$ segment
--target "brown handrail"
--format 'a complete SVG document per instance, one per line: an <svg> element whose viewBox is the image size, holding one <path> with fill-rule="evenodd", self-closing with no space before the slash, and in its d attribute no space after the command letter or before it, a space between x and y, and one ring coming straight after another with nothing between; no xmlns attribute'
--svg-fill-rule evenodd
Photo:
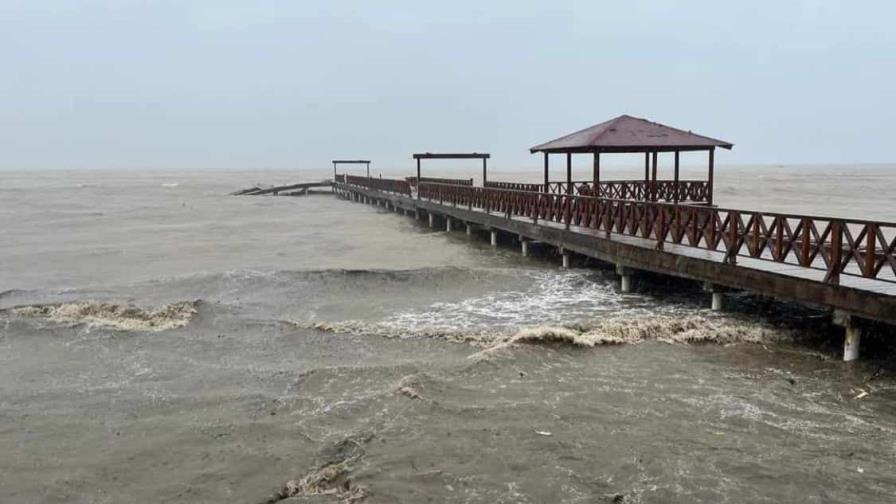
<svg viewBox="0 0 896 504"><path fill-rule="evenodd" d="M411 192L410 184L406 180L394 179L390 179L372 178L349 175L345 175L345 184L350 185L374 189L386 192L401 194L410 196Z"/></svg>
<svg viewBox="0 0 896 504"><path fill-rule="evenodd" d="M604 231L608 236L614 233L652 240L660 250L666 244L680 245L724 253L724 261L733 264L741 257L794 265L826 272L825 282L837 284L841 274L896 283L896 223L753 211L693 205L676 205L668 203L514 190L489 187L473 187L423 182L417 190L421 199L503 215L508 218L521 217L552 222Z"/></svg>

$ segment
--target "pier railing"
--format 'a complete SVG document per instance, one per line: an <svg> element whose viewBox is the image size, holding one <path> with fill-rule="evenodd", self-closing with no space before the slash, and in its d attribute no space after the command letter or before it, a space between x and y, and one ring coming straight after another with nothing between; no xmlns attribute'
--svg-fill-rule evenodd
<svg viewBox="0 0 896 504"><path fill-rule="evenodd" d="M471 178L466 179L444 178L424 177L419 178L422 182L439 183L456 185L473 186L473 179ZM417 187L417 177L406 177L407 182L413 187Z"/></svg>
<svg viewBox="0 0 896 504"><path fill-rule="evenodd" d="M351 175L344 175L344 184L373 189L385 192L400 194L410 196L411 192L410 184L406 180L394 179L387 179L368 177L355 176Z"/></svg>
<svg viewBox="0 0 896 504"><path fill-rule="evenodd" d="M573 226L595 230L609 238L614 233L653 241L659 250L668 244L724 253L724 262L735 264L739 258L751 258L824 271L824 282L838 284L842 274L896 283L896 223L880 222L730 209L693 205L680 205L658 202L514 190L489 187L473 187L423 182L418 189L419 197L424 200L502 215L507 218L524 218L562 224L568 229Z"/></svg>
<svg viewBox="0 0 896 504"><path fill-rule="evenodd" d="M539 192L544 190L544 184L511 182L497 181L486 181L485 187L490 188L514 190L534 192Z"/></svg>

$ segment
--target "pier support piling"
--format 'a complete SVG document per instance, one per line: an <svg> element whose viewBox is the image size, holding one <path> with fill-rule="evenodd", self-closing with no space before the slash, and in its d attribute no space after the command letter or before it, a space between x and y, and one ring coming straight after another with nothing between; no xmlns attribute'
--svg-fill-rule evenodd
<svg viewBox="0 0 896 504"><path fill-rule="evenodd" d="M470 223L466 223L466 234L467 236L471 236L472 234L472 226Z"/></svg>
<svg viewBox="0 0 896 504"><path fill-rule="evenodd" d="M430 213L429 212L428 219L429 227L432 228L434 228L435 224L435 218L434 214Z"/></svg>
<svg viewBox="0 0 896 504"><path fill-rule="evenodd" d="M528 241L525 240L521 240L521 253L523 257L528 257L529 253L529 245Z"/></svg>
<svg viewBox="0 0 896 504"><path fill-rule="evenodd" d="M711 307L711 311L721 311L723 307L723 296L721 292L712 292Z"/></svg>
<svg viewBox="0 0 896 504"><path fill-rule="evenodd" d="M858 359L859 357L861 334L861 329L853 326L845 327L844 353L843 358L844 362L850 362Z"/></svg>
<svg viewBox="0 0 896 504"><path fill-rule="evenodd" d="M562 255L562 268L565 269L569 269L570 267L570 254L567 252L563 252Z"/></svg>
<svg viewBox="0 0 896 504"><path fill-rule="evenodd" d="M449 232L449 234L452 230L452 221L450 217L449 217L445 219L446 225L446 232Z"/></svg>
<svg viewBox="0 0 896 504"><path fill-rule="evenodd" d="M498 238L498 234L496 230L491 230L490 234L491 246L493 247L497 247Z"/></svg>
<svg viewBox="0 0 896 504"><path fill-rule="evenodd" d="M703 290L711 294L711 311L721 311L723 308L723 294L719 287L709 282L705 282L703 286Z"/></svg>
<svg viewBox="0 0 896 504"><path fill-rule="evenodd" d="M620 291L623 293L629 293L631 290L631 270L622 265L616 265L616 271L619 276L620 274Z"/></svg>
<svg viewBox="0 0 896 504"><path fill-rule="evenodd" d="M849 314L835 309L833 316L833 320L834 324L844 327L845 331L843 358L844 363L857 360L860 354L860 344L862 332L861 328L856 326L854 317Z"/></svg>

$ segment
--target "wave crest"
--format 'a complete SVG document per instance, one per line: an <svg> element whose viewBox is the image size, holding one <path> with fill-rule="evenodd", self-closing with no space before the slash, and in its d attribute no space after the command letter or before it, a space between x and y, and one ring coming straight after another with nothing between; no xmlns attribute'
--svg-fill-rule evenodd
<svg viewBox="0 0 896 504"><path fill-rule="evenodd" d="M492 349L520 344L564 344L580 347L591 347L603 345L635 344L645 341L657 341L676 344L709 343L725 344L742 342L751 343L769 343L791 341L797 336L794 331L760 321L750 320L728 315L678 315L629 314L625 316L603 319L588 323L572 325L541 325L504 329L472 331L428 330L400 329L391 324L366 323L358 321L310 324L305 327L325 332L375 335L390 338L436 338L461 343L467 343Z"/></svg>
<svg viewBox="0 0 896 504"><path fill-rule="evenodd" d="M169 304L156 310L140 308L136 306L101 302L79 302L24 306L11 309L12 313L23 317L42 318L61 324L85 324L92 326L105 327L128 331L145 331L158 332L182 327L188 324L197 312L198 301L188 301Z"/></svg>

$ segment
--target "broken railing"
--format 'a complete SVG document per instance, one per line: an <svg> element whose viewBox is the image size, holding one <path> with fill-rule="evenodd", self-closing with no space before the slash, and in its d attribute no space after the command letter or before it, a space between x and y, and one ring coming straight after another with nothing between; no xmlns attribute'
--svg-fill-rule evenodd
<svg viewBox="0 0 896 504"><path fill-rule="evenodd" d="M724 253L724 262L734 264L740 256L825 271L824 282L838 284L841 274L896 283L896 223L892 223L727 209L705 206L675 204L482 187L473 187L423 182L418 189L419 199L502 215L508 218L527 218L536 223L540 220L602 231L607 238L615 234L638 237L655 242L659 250L667 243Z"/></svg>

